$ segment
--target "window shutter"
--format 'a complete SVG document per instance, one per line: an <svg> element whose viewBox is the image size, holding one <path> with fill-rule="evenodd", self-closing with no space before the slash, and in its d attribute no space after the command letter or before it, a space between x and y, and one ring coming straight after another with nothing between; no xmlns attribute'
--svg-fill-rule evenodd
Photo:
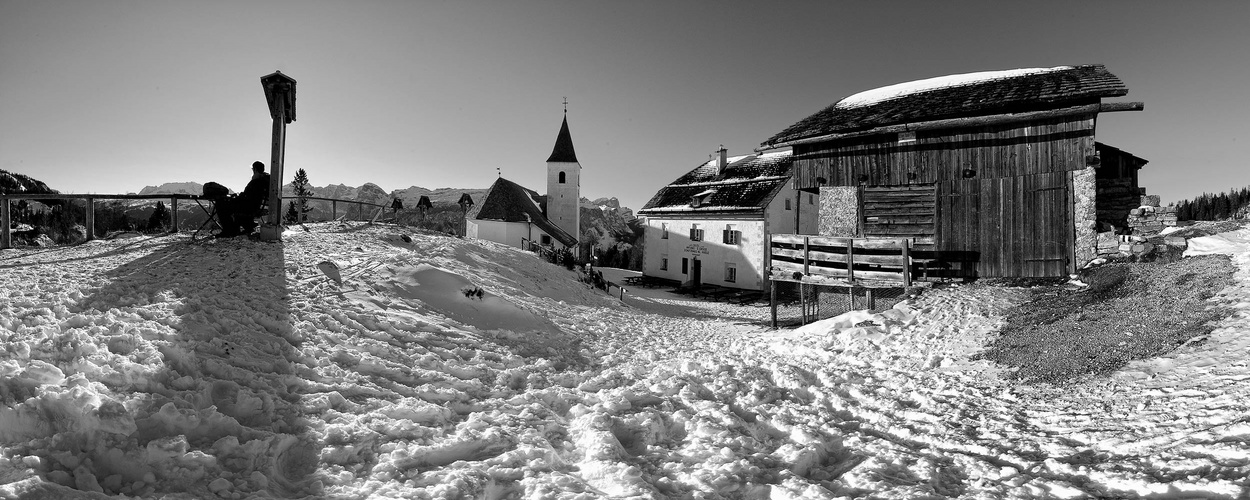
<svg viewBox="0 0 1250 500"><path fill-rule="evenodd" d="M728 244L733 244L732 237L732 231L727 229L723 231L723 243Z"/></svg>

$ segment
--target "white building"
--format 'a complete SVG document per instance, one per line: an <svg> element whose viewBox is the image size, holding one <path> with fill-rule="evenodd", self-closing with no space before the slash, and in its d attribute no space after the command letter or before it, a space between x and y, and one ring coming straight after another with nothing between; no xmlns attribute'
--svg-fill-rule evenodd
<svg viewBox="0 0 1250 500"><path fill-rule="evenodd" d="M768 235L773 234L816 234L819 220L817 195L794 190L791 179L792 159L789 151L729 157L722 148L716 157L682 176L659 191L638 213L646 222L643 275L690 283L713 284L742 289L764 290L768 261Z"/></svg>
<svg viewBox="0 0 1250 500"><path fill-rule="evenodd" d="M543 196L533 191L501 177L485 193L482 200L466 214L466 236L493 241L521 248L529 248L531 243L576 251L580 232L579 202L580 198L580 164L577 160L565 116L553 150L547 161L548 178L547 195Z"/></svg>

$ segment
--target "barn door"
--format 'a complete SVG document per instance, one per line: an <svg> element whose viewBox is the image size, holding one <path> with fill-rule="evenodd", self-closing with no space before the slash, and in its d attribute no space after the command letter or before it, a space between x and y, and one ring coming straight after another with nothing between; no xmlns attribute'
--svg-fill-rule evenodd
<svg viewBox="0 0 1250 500"><path fill-rule="evenodd" d="M1066 171L1006 178L961 180L942 183L939 194L938 249L949 259L964 256L962 260L975 269L975 276L990 277L1059 277L1068 273L1074 250L1070 195ZM963 276L974 276L966 271Z"/></svg>

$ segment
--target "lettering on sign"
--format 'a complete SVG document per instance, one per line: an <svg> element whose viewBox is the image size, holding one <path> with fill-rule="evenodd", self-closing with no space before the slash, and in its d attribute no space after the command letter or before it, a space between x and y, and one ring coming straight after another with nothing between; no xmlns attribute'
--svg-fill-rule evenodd
<svg viewBox="0 0 1250 500"><path fill-rule="evenodd" d="M691 243L685 247L685 252L689 253L706 255L710 254L709 248L705 245Z"/></svg>

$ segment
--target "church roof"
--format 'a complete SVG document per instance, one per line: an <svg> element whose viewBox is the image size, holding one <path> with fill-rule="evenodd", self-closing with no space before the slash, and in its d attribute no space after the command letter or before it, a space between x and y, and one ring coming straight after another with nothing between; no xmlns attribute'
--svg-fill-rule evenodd
<svg viewBox="0 0 1250 500"><path fill-rule="evenodd" d="M536 192L501 177L486 191L481 202L470 209L467 215L469 219L509 222L524 222L528 220L543 231L567 246L575 246L578 240L546 218L544 214L545 197L541 196Z"/></svg>
<svg viewBox="0 0 1250 500"><path fill-rule="evenodd" d="M549 162L578 162L569 131L566 116L563 121L561 128L559 132L552 152L550 156L546 161Z"/></svg>

